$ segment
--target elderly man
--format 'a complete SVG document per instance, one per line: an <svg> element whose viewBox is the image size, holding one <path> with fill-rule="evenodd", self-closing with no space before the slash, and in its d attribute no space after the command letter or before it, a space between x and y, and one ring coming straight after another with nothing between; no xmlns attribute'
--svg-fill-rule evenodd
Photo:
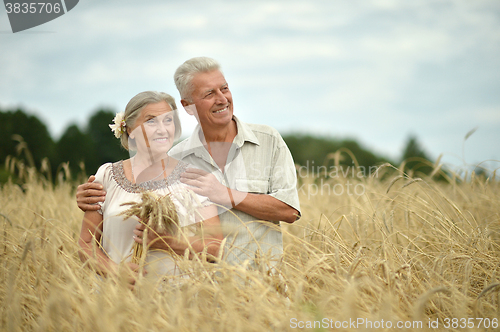
<svg viewBox="0 0 500 332"><path fill-rule="evenodd" d="M199 124L191 136L171 149L169 153L174 158L188 162L196 167L188 169L181 177L181 181L192 186L194 192L208 197L211 201L227 208L219 208L219 216L226 240L224 251L224 257L227 262L233 264L242 264L248 260L252 268L264 261L270 268L280 260L283 250L283 240L279 225L280 221L292 223L300 216L299 202L296 187L296 177L294 164L290 152L277 130L264 125L246 124L233 115L233 99L227 83L216 60L204 57L189 59L178 68L174 76L175 82L181 96L181 102L188 114L195 116ZM89 197L104 194L98 190L98 184L89 183L79 186L77 194L78 205L83 210L93 209L92 203L103 200L103 197ZM175 241L154 241L159 248L168 244L170 248L176 251ZM137 241L141 243L142 227L136 229Z"/></svg>

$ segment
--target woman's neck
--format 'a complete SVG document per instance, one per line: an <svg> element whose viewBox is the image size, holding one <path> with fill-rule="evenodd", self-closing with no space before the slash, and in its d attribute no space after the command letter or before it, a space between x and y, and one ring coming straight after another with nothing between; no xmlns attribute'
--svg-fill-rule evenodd
<svg viewBox="0 0 500 332"><path fill-rule="evenodd" d="M140 174L146 169L155 164L159 162L163 159L168 157L167 153L163 153L155 155L150 155L143 153L138 152L135 156L131 158L132 173L133 173L135 179Z"/></svg>

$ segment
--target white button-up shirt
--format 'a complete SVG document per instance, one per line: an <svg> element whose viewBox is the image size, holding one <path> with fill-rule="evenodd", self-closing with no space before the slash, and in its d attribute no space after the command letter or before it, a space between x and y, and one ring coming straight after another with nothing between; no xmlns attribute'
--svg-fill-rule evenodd
<svg viewBox="0 0 500 332"><path fill-rule="evenodd" d="M280 135L275 129L265 125L243 123L233 116L237 126L237 133L230 148L223 173L204 146L200 138L202 134L200 125L198 125L191 136L178 144L169 151L169 155L177 159L182 160L215 175L220 182L227 187L243 192L269 195L287 204L300 212L299 200L296 185L297 181L295 168L291 153ZM259 221L254 217L236 209L227 210L219 207L219 215L226 242L224 253L225 260L232 264L242 264L245 260L249 260L252 267L256 267L265 259L271 268L280 260L283 252L283 240L279 222Z"/></svg>

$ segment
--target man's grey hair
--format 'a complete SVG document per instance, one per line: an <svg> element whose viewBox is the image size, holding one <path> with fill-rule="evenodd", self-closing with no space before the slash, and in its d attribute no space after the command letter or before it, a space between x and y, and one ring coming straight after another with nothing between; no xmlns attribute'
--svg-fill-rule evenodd
<svg viewBox="0 0 500 332"><path fill-rule="evenodd" d="M177 88L181 96L181 98L191 102L192 100L192 95L194 88L192 84L192 80L196 74L200 73L209 72L215 70L220 70L220 66L218 62L212 58L206 57L196 57L186 61L180 66L177 69L174 75L174 80Z"/></svg>
<svg viewBox="0 0 500 332"><path fill-rule="evenodd" d="M164 101L169 105L173 112L173 117L175 128L174 141L181 137L182 131L177 109L174 98L168 94L163 92L149 91L145 91L138 94L131 99L126 106L124 117L126 125L126 128L133 128L137 119L141 113L142 109L148 105ZM135 150L135 144L134 140L130 139L127 130L121 135L121 143L124 148L128 150L131 148ZM131 146L128 145L130 141Z"/></svg>

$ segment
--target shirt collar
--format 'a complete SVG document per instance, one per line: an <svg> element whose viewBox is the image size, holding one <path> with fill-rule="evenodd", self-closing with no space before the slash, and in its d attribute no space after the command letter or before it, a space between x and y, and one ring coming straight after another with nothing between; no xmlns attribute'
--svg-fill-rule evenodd
<svg viewBox="0 0 500 332"><path fill-rule="evenodd" d="M244 144L245 141L247 141L254 144L259 145L259 142L257 138L249 126L245 123L240 121L237 117L233 115L233 119L235 120L237 127L238 132L236 136L233 141L233 143L240 147Z"/></svg>
<svg viewBox="0 0 500 332"><path fill-rule="evenodd" d="M186 156L194 153L196 156L201 157L206 153L208 154L200 139L200 135L201 127L199 123L195 128L193 132L187 142L188 144L182 152L182 159ZM233 119L235 120L237 127L237 134L233 141L233 143L240 147L247 141L254 144L259 145L259 141L249 126L245 123L240 121L237 117L233 115Z"/></svg>

